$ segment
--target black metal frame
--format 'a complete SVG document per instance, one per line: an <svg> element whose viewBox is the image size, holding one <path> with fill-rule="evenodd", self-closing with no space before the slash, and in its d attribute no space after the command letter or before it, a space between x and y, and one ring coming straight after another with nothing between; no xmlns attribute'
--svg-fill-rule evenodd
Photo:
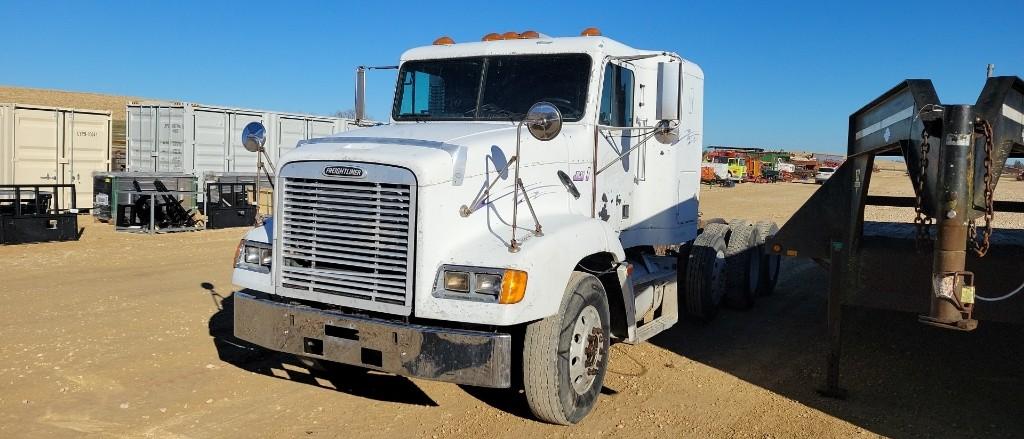
<svg viewBox="0 0 1024 439"><path fill-rule="evenodd" d="M18 185L0 185L0 244L13 244L37 242L79 240L77 217L77 197L74 184L43 184L37 185L22 184ZM65 189L70 191L70 206L61 209L61 192ZM24 198L25 193L31 194L32 198ZM11 194L14 198L9 198L6 194ZM44 189L51 189L46 193Z"/></svg>
<svg viewBox="0 0 1024 439"><path fill-rule="evenodd" d="M138 180L133 180L134 190L126 191L117 191L119 197L124 194L132 201L130 205L116 205L113 212L116 231L142 232L152 234L158 233L202 230L206 225L196 215L195 209L186 209L177 197L184 196L191 196L194 200L198 192L194 190L169 190L161 180L155 179L152 183L155 190L143 190Z"/></svg>
<svg viewBox="0 0 1024 439"><path fill-rule="evenodd" d="M972 136L975 124L985 120L993 126L993 173L997 182L1007 158L1024 157L1023 125L1004 115L1004 106L1024 113L1024 81L1016 77L989 77L976 105L941 105L930 80L912 79L901 83L849 116L848 159L769 241L769 251L788 256L807 256L829 269L828 324L829 351L825 386L821 393L839 398L846 393L838 384L842 342L841 324L844 305L859 305L920 312L922 322L953 329L970 330L976 323L967 312L961 320L948 320L951 304L935 298L931 281L935 275L952 271L962 272L966 261L978 272L1004 273L1018 268L1022 248L998 249L985 260L966 257L966 220L981 217L984 211L983 189L985 144L983 136ZM908 239L865 235L864 205L914 207L915 198L867 196L875 157L902 155L908 163L908 172L925 214L938 220L936 241L928 240L915 251L914 234ZM986 304L976 312L983 317L1009 321L1024 319L1024 303L1019 301L999 306ZM1024 212L1024 201L995 202L996 211ZM920 186L923 133L930 138L925 180ZM873 222L871 226L902 227L906 225Z"/></svg>
<svg viewBox="0 0 1024 439"><path fill-rule="evenodd" d="M259 207L248 199L248 194L255 194L257 189L255 182L207 182L204 203L204 212L207 217L206 228L211 229L251 226L256 225ZM232 200L225 200L225 194L235 194ZM214 193L216 193L216 202L212 202Z"/></svg>

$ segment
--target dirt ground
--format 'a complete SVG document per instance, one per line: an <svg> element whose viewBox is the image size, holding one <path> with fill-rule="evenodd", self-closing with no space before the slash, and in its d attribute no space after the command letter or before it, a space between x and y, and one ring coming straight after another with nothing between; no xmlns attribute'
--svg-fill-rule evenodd
<svg viewBox="0 0 1024 439"><path fill-rule="evenodd" d="M843 401L824 398L815 393L823 379L826 273L815 264L799 259L786 261L778 291L748 311L724 311L709 325L685 321L645 345L614 345L604 391L597 409L577 427L560 427L534 422L520 392L479 389L359 371L334 376L305 370L287 357L249 348L231 337L231 257L243 229L151 236L114 233L111 227L82 217L82 241L0 247L0 437L167 437L171 438L270 437L748 437L752 438L825 437L1024 437L1024 332L1021 327L984 323L975 333L951 333L919 325L913 315L869 310L849 311L842 371L849 397ZM782 183L703 191L701 209L706 217L753 217L784 221L818 186ZM897 194L910 190L901 174L878 176L874 185ZM1024 200L1024 183L1003 181L1000 193Z"/></svg>

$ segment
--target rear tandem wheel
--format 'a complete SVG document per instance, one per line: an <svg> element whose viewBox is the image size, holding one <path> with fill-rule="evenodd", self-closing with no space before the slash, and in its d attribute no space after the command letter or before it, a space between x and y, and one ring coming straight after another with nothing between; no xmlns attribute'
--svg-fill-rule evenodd
<svg viewBox="0 0 1024 439"><path fill-rule="evenodd" d="M693 243L686 267L685 286L685 308L687 313L692 316L704 321L711 321L717 313L725 292L725 254L729 229L727 224L714 223L707 225Z"/></svg>

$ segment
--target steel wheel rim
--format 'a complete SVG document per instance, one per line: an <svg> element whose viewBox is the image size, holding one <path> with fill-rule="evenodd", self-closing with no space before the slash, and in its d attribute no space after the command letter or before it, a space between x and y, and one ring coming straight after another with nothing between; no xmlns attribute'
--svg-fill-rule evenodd
<svg viewBox="0 0 1024 439"><path fill-rule="evenodd" d="M583 395L589 391L596 379L596 373L590 373L589 370L596 370L600 365L603 355L603 327L600 315L594 305L588 305L579 313L574 324L570 342L568 359L569 367L569 378L574 391L579 395ZM598 344L592 356L588 360L587 347L594 344ZM594 338L595 328L602 336Z"/></svg>

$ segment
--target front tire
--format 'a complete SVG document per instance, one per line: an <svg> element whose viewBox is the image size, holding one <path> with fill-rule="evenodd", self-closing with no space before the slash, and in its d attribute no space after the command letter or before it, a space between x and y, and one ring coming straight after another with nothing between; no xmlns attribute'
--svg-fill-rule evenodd
<svg viewBox="0 0 1024 439"><path fill-rule="evenodd" d="M584 418L596 404L606 373L609 348L610 316L607 298L602 284L594 275L574 271L564 293L559 312L555 315L527 325L524 341L523 376L526 397L532 412L540 419L550 423L564 425L575 424Z"/></svg>

